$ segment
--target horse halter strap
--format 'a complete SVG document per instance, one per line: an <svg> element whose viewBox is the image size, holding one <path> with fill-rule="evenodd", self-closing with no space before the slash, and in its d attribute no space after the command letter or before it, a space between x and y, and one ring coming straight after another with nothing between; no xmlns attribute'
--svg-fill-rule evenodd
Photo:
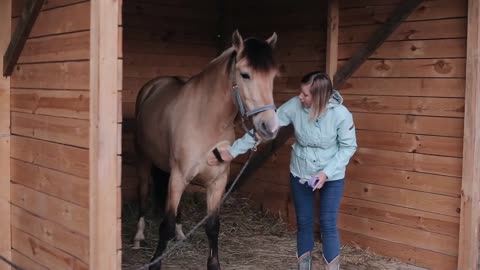
<svg viewBox="0 0 480 270"><path fill-rule="evenodd" d="M232 82L232 88L233 92L234 102L238 109L241 115L242 123L242 128L251 136L252 136L255 141L257 141L255 134L255 128L251 133L246 126L246 121L248 121L248 118L253 116L264 111L271 110L276 110L276 105L272 104L260 106L250 111L246 111L246 109L243 102L239 92L238 85L236 79L235 64L236 66L236 55L234 52L232 55L233 59L231 67L230 75Z"/></svg>

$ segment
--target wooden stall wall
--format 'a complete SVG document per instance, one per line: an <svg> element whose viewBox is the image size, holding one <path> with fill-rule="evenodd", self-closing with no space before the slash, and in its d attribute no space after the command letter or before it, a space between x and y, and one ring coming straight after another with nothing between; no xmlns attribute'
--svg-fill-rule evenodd
<svg viewBox="0 0 480 270"><path fill-rule="evenodd" d="M46 1L39 15L11 77L11 96L10 100L11 118L11 202L12 258L15 263L26 269L88 269L89 257L89 66L89 54L90 2L82 0L63 0L61 1ZM12 30L15 28L24 5L24 1L13 1Z"/></svg>
<svg viewBox="0 0 480 270"><path fill-rule="evenodd" d="M231 25L233 29L239 29L244 37L253 36L266 39L274 32L278 34L278 39L276 51L280 69L280 76L276 78L274 86L274 99L277 107L299 93L300 79L306 73L316 70L325 71L325 66L327 17L327 1L316 1L308 0L298 1L293 6L291 1L249 0L250 1L235 2L227 6L227 15L226 22ZM242 193L250 198L264 210L294 222L295 214L290 196L289 183L289 164L291 148L294 139L291 139L259 169L255 173L245 184L241 189ZM236 175L245 160L237 159L232 165L232 178ZM237 136L243 135L243 131L239 127ZM227 41L231 36L226 36Z"/></svg>
<svg viewBox="0 0 480 270"><path fill-rule="evenodd" d="M122 97L123 121L123 164L122 187L124 203L137 197L137 180L134 165L135 156L133 145L133 133L134 127L132 121L134 114L136 97L141 87L150 80L158 76L182 76L189 77L201 71L217 54L217 1L213 0L206 1L184 0L163 0L159 1L149 0L135 1L131 0L123 2L123 84Z"/></svg>
<svg viewBox="0 0 480 270"><path fill-rule="evenodd" d="M347 177L340 217L341 236L344 244L352 241L379 254L398 258L409 263L431 269L456 269L458 249L464 110L467 17L467 1L430 0L423 3L360 68L340 91L345 99L345 104L353 113L356 125L359 148L347 170ZM364 43L402 1L394 0L383 1L367 0L362 1L340 0L339 57L339 67Z"/></svg>
<svg viewBox="0 0 480 270"><path fill-rule="evenodd" d="M0 79L0 173L0 214L2 217L2 222L0 222L0 240L0 255L10 260L11 256L11 237L10 214L10 128L10 78L1 76ZM11 32L11 22L12 0L0 1L0 55L3 55L7 48L10 40ZM5 270L9 269L8 265L4 263L0 263L0 270ZM3 70L3 61L0 61L0 70Z"/></svg>

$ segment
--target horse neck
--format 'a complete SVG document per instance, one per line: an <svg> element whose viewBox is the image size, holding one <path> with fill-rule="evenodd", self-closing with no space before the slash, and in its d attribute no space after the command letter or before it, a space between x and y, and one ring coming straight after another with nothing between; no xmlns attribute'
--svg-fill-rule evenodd
<svg viewBox="0 0 480 270"><path fill-rule="evenodd" d="M200 75L200 82L207 86L200 88L204 91L200 94L202 98L208 98L207 104L216 108L215 110L207 110L213 113L209 116L223 123L227 122L232 123L238 111L238 110L234 103L233 98L232 82L230 73L231 71L230 53L227 51L221 56L210 63L207 67Z"/></svg>

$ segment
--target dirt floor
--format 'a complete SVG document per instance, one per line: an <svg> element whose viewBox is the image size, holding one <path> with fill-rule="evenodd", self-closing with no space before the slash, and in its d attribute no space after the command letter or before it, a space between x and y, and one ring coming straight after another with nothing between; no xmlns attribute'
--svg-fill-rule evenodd
<svg viewBox="0 0 480 270"><path fill-rule="evenodd" d="M295 234L287 228L286 224L281 219L270 217L269 215L253 209L250 205L248 199L238 198L234 194L225 203L222 209L221 222L221 233L219 239L220 261L223 270L234 270L273 269L277 270L290 269L296 269L295 244ZM147 215L145 232L146 242L142 244L142 248L137 250L132 249L132 240L135 234L137 218L137 207L133 204L124 206L123 213L122 235L123 241L123 261L122 270L134 270L142 266L149 261L156 246L158 230L159 218ZM192 234L191 238L184 243L164 260L162 269L169 270L189 270L206 269L206 265L208 253L208 241L202 226ZM392 259L381 257L353 246L343 246L341 270L381 270L385 269L404 270L419 270L424 268L411 266ZM185 235L199 221L205 216L205 202L204 195L199 193L190 193L184 195L183 226ZM317 245L314 257L314 270L323 270L320 252L321 246Z"/></svg>

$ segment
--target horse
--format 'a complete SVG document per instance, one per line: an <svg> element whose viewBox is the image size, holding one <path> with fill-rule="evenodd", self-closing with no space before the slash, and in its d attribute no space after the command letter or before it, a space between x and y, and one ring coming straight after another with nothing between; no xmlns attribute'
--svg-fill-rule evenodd
<svg viewBox="0 0 480 270"><path fill-rule="evenodd" d="M273 98L273 83L278 71L274 55L274 50L277 40L276 32L266 40L255 38L243 39L237 29L232 35L232 46L215 58L199 73L188 79L177 77L158 77L146 83L141 89L137 97L135 117L136 127L134 139L138 158L137 165L137 173L139 180L140 211L136 234L134 238L134 247L138 248L144 238L145 216L149 186L152 181L152 171L157 167L168 180L158 184L164 186L165 208L159 230L159 238L152 262L162 255L169 241L176 237L182 239L184 235L181 228L179 204L185 188L193 181L206 187L207 216L205 229L209 242L208 270L221 270L218 255L218 240L220 225L219 213L221 200L226 188L229 171L229 164L225 163L210 165L206 161L214 155L219 159L218 148L227 147L235 140L234 126L237 115L244 121L252 124L255 134L250 136L266 141L274 139L279 129L279 123ZM161 269L161 261L152 265L149 269Z"/></svg>

